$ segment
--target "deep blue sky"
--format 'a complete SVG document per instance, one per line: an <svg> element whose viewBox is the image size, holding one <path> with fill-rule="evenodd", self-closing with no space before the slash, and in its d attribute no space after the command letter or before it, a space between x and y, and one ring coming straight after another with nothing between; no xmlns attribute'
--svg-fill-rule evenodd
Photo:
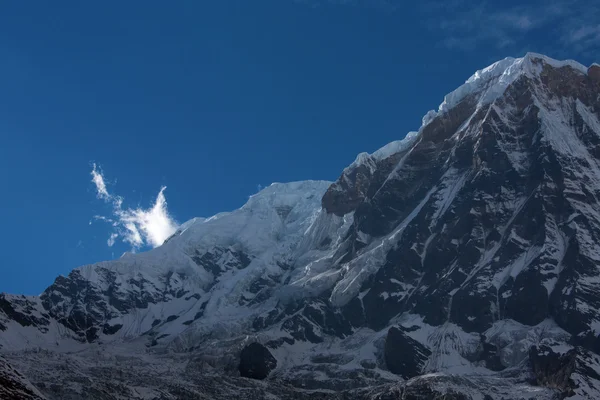
<svg viewBox="0 0 600 400"><path fill-rule="evenodd" d="M529 50L591 63L598 50L598 9L588 5L584 14L566 0L548 8L503 1L503 8L463 1L427 2L407 8L400 1L218 0L170 2L3 2L0 6L0 173L2 192L0 199L0 277L0 291L38 295L59 274L65 274L77 266L119 256L129 245L119 242L108 248L109 225L96 221L89 223L94 215L105 215L110 207L97 198L90 174L93 162L101 166L109 190L120 194L129 207L151 206L163 184L170 214L178 221L237 208L262 184L307 179L335 179L360 151L371 151L418 128L423 115L478 69L506 56L518 56Z"/></svg>

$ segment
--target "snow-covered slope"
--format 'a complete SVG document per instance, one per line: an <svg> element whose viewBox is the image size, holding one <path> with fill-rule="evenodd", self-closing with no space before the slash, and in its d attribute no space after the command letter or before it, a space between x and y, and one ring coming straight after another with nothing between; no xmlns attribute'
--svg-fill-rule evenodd
<svg viewBox="0 0 600 400"><path fill-rule="evenodd" d="M9 349L66 346L78 348L77 344L96 341L132 339L150 331L157 336L180 333L203 316L207 325L212 326L211 318L222 324L229 318L236 325L241 314L253 313L243 309L256 294L249 288L253 282L267 276L283 276L298 254L306 258L300 246L312 246L305 234L319 215L321 197L331 183L322 181L307 181L284 184L275 183L252 197L243 207L235 211L216 215L208 219L198 218L184 224L163 246L144 253L135 254L127 253L118 260L90 265L75 269L66 277L60 277L39 297L2 295L0 319L0 345Z"/></svg>
<svg viewBox="0 0 600 400"><path fill-rule="evenodd" d="M228 398L237 391L258 398L298 398L321 395L325 398L389 398L504 399L596 398L600 392L600 74L573 61L559 61L531 53L520 59L508 58L477 72L425 117L420 130L371 154L361 153L335 183L307 181L270 186L254 196L239 210L186 222L163 246L143 254L128 254L115 261L85 266L57 279L40 297L0 295L0 344L8 359L38 385L63 377L62 390L76 397L95 398L96 391L120 393L128 398L177 398L178 390L193 398ZM121 371L119 389L111 387L116 369ZM47 365L70 364L60 374ZM243 379L268 377L268 384ZM49 390L43 392L50 398L61 398ZM72 384L86 378L88 385Z"/></svg>

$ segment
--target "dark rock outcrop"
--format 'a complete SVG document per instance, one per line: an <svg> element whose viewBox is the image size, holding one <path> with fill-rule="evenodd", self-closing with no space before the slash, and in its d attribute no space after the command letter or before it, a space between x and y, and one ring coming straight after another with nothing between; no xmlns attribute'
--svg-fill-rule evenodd
<svg viewBox="0 0 600 400"><path fill-rule="evenodd" d="M582 398L597 398L597 394L600 390L600 356L581 347L574 347L551 341L544 341L538 345L531 348L529 352L529 362L536 384L553 389L559 392L563 398L569 397Z"/></svg>
<svg viewBox="0 0 600 400"><path fill-rule="evenodd" d="M421 344L408 336L399 329L395 327L391 327L388 331L385 341L384 356L387 368L393 373L401 376L406 379L420 375L424 364L431 353L431 351Z"/></svg>
<svg viewBox="0 0 600 400"><path fill-rule="evenodd" d="M538 385L557 389L566 395L571 395L573 383L571 380L571 374L575 371L577 352L574 348L563 352L558 351L549 345L544 344L539 346L535 346L530 349L529 354L530 365L536 381Z"/></svg>
<svg viewBox="0 0 600 400"><path fill-rule="evenodd" d="M588 76L594 81L600 84L600 65L596 64L594 64L588 68Z"/></svg>
<svg viewBox="0 0 600 400"><path fill-rule="evenodd" d="M322 200L323 208L339 216L342 216L354 210L365 198L370 182L372 176L372 172L368 165L363 164L343 174L344 178L339 181L339 189L332 185L325 194Z"/></svg>
<svg viewBox="0 0 600 400"><path fill-rule="evenodd" d="M241 376L243 377L262 380L266 378L269 374L277 365L277 361L266 347L256 342L250 344L243 348L240 355L239 371Z"/></svg>

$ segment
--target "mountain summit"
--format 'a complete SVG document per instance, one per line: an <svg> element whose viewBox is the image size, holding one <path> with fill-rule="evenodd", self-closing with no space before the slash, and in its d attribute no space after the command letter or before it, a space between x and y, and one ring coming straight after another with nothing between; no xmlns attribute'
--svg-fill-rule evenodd
<svg viewBox="0 0 600 400"><path fill-rule="evenodd" d="M524 58L507 58L477 72L424 117L422 128L372 154L361 153L335 183L314 181L270 185L237 210L187 222L162 246L149 252L75 269L66 277L60 277L38 297L0 295L0 345L3 356L47 398L226 399L233 395L251 399L512 399L600 399L600 68L529 53Z"/></svg>

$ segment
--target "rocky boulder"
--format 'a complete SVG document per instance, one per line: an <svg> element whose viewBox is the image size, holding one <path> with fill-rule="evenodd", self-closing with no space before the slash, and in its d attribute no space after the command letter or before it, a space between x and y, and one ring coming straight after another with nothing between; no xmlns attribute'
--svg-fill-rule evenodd
<svg viewBox="0 0 600 400"><path fill-rule="evenodd" d="M431 354L431 351L421 344L408 336L398 328L391 327L388 332L385 342L384 351L384 358L387 366L390 371L407 379L420 375L425 362Z"/></svg>
<svg viewBox="0 0 600 400"><path fill-rule="evenodd" d="M266 347L258 343L252 343L244 347L240 355L239 373L243 377L262 380L266 378L271 371L277 366L277 361Z"/></svg>

